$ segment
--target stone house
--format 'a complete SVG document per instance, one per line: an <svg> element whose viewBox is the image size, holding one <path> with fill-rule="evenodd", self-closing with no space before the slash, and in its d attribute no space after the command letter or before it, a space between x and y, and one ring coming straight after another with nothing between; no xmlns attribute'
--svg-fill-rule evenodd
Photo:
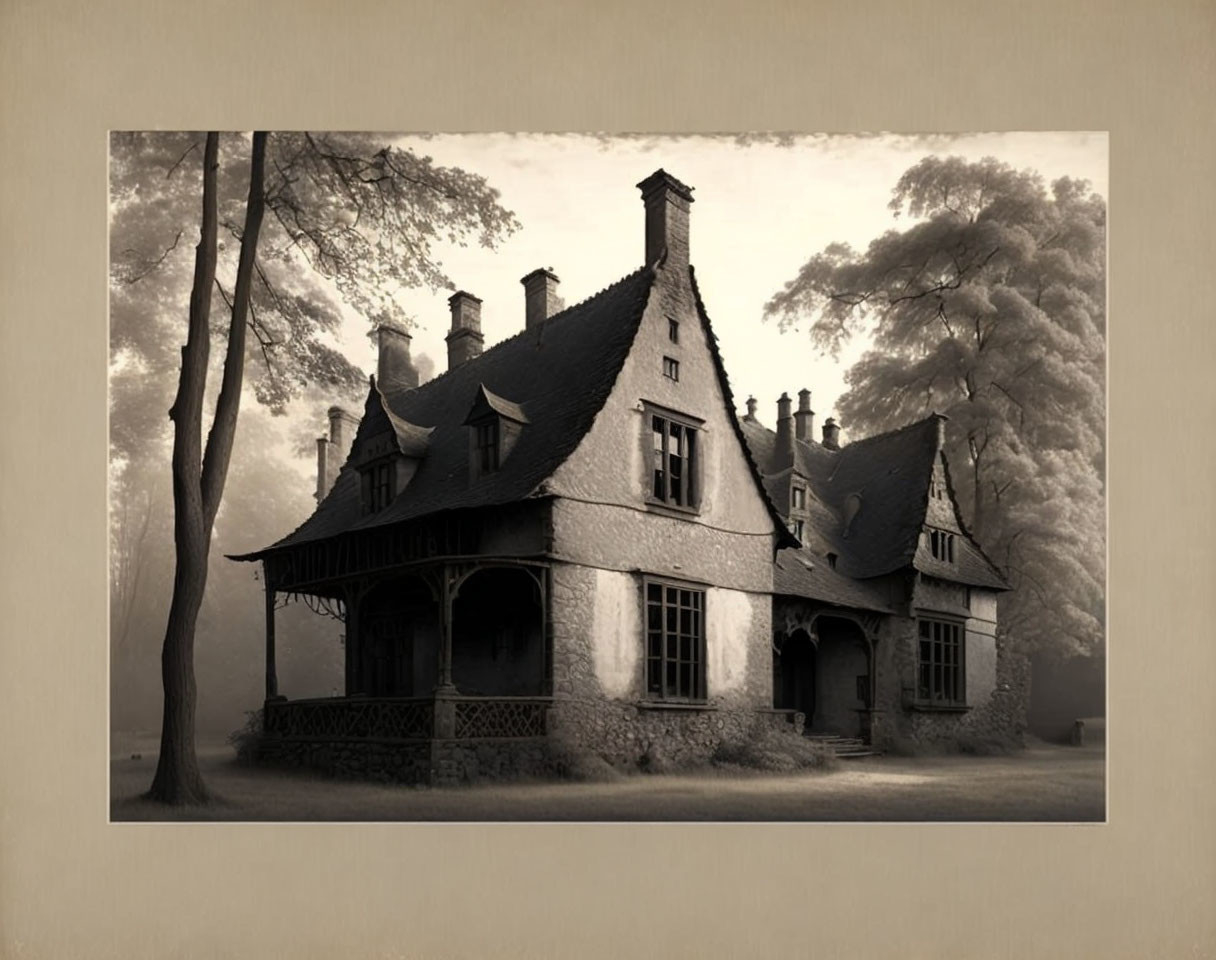
<svg viewBox="0 0 1216 960"><path fill-rule="evenodd" d="M725 739L747 738L765 723L884 747L900 737L952 741L975 734L1016 732L1018 687L1005 677L996 638L996 596L1006 583L967 532L952 496L938 417L842 447L831 419L816 443L806 390L795 413L783 395L775 433L758 424L753 400L740 418L689 257L690 188L660 169L640 184L645 208L645 265L584 302L562 309L553 272L541 269L524 276L524 323L520 333L484 351L479 299L464 291L452 295L447 372L419 386L406 332L381 327L378 362L361 419L331 409L329 437L318 442L318 507L296 531L265 549L235 559L262 562L266 590L266 695L263 748L268 757L362 775L440 782L535 771L557 740L619 763L705 758ZM340 612L345 622L345 697L292 701L278 695L273 607L278 594L308 595Z"/></svg>

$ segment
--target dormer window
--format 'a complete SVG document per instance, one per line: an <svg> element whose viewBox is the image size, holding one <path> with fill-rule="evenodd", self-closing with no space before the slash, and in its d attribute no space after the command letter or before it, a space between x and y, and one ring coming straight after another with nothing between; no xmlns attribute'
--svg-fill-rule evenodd
<svg viewBox="0 0 1216 960"><path fill-rule="evenodd" d="M499 470L519 438L528 420L521 406L493 393L482 384L478 388L473 404L464 422L469 429L469 479L474 481Z"/></svg>
<svg viewBox="0 0 1216 960"><path fill-rule="evenodd" d="M930 553L935 559L948 563L953 563L955 558L955 535L946 531L932 529L928 530Z"/></svg>
<svg viewBox="0 0 1216 960"><path fill-rule="evenodd" d="M804 521L801 519L795 519L790 522L790 531L800 542L804 542Z"/></svg>
<svg viewBox="0 0 1216 960"><path fill-rule="evenodd" d="M407 487L427 451L433 428L419 426L394 413L382 396L380 408L387 422L382 429L370 431L368 436L360 438L354 457L360 476L361 501L364 514L377 513L389 507Z"/></svg>
<svg viewBox="0 0 1216 960"><path fill-rule="evenodd" d="M388 506L394 498L394 466L392 462L386 460L378 463L369 468L369 502L370 512L377 512Z"/></svg>
<svg viewBox="0 0 1216 960"><path fill-rule="evenodd" d="M799 486L793 486L791 492L791 508L797 510L806 510L806 488Z"/></svg>

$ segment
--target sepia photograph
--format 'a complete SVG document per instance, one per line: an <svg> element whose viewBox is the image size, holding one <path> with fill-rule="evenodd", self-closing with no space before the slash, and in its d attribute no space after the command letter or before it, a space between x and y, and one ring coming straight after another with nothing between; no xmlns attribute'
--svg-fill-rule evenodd
<svg viewBox="0 0 1216 960"><path fill-rule="evenodd" d="M1108 136L1102 132L647 135L112 131L109 140L110 817L114 821L1104 821L1106 817L1106 335Z"/></svg>

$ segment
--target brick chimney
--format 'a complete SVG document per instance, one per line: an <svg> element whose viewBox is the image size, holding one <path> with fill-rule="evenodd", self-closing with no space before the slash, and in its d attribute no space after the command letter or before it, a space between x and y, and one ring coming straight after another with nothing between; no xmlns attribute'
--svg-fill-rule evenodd
<svg viewBox="0 0 1216 960"><path fill-rule="evenodd" d="M805 388L799 391L799 402L797 411L794 415L795 427L795 434L797 439L809 442L813 440L814 411L810 408L811 392Z"/></svg>
<svg viewBox="0 0 1216 960"><path fill-rule="evenodd" d="M410 351L411 336L402 329L382 323L377 328L378 352L376 381L381 394L386 396L403 391L416 388L419 382L419 375L412 362Z"/></svg>
<svg viewBox="0 0 1216 960"><path fill-rule="evenodd" d="M636 185L642 192L646 213L646 230L645 265L654 265L662 257L666 266L687 267L689 263L689 206L693 202L692 188L682 183L661 169Z"/></svg>
<svg viewBox="0 0 1216 960"><path fill-rule="evenodd" d="M779 471L794 466L794 444L793 419L791 415L791 400L785 392L778 400L778 414L776 428L776 440L774 446L772 467L773 471Z"/></svg>
<svg viewBox="0 0 1216 960"><path fill-rule="evenodd" d="M353 414L339 406L333 406L328 409L329 436L317 438L317 487L315 496L319 501L329 492L348 456L359 421Z"/></svg>
<svg viewBox="0 0 1216 960"><path fill-rule="evenodd" d="M756 421L756 416L757 402L754 396L749 396L746 401L746 413L744 419L750 421Z"/></svg>
<svg viewBox="0 0 1216 960"><path fill-rule="evenodd" d="M563 303L556 293L559 279L549 268L541 268L530 273L521 279L525 292L525 314L526 328L531 329L562 309Z"/></svg>
<svg viewBox="0 0 1216 960"><path fill-rule="evenodd" d="M840 428L833 417L828 417L825 421L822 428L822 444L826 449L839 450L839 442Z"/></svg>
<svg viewBox="0 0 1216 960"><path fill-rule="evenodd" d="M484 340L480 325L481 300L466 291L459 291L448 298L451 311L451 329L446 338L448 353L448 370L452 370L463 363L480 355L482 351Z"/></svg>

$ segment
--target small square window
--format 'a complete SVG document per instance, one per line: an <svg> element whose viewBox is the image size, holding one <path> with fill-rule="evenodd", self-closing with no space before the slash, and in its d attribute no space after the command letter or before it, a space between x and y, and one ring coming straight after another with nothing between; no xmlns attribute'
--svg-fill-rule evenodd
<svg viewBox="0 0 1216 960"><path fill-rule="evenodd" d="M663 375L668 378L674 381L679 381L679 361L669 357L663 357Z"/></svg>
<svg viewBox="0 0 1216 960"><path fill-rule="evenodd" d="M674 343L679 343L679 321L668 317L668 328L669 340Z"/></svg>

